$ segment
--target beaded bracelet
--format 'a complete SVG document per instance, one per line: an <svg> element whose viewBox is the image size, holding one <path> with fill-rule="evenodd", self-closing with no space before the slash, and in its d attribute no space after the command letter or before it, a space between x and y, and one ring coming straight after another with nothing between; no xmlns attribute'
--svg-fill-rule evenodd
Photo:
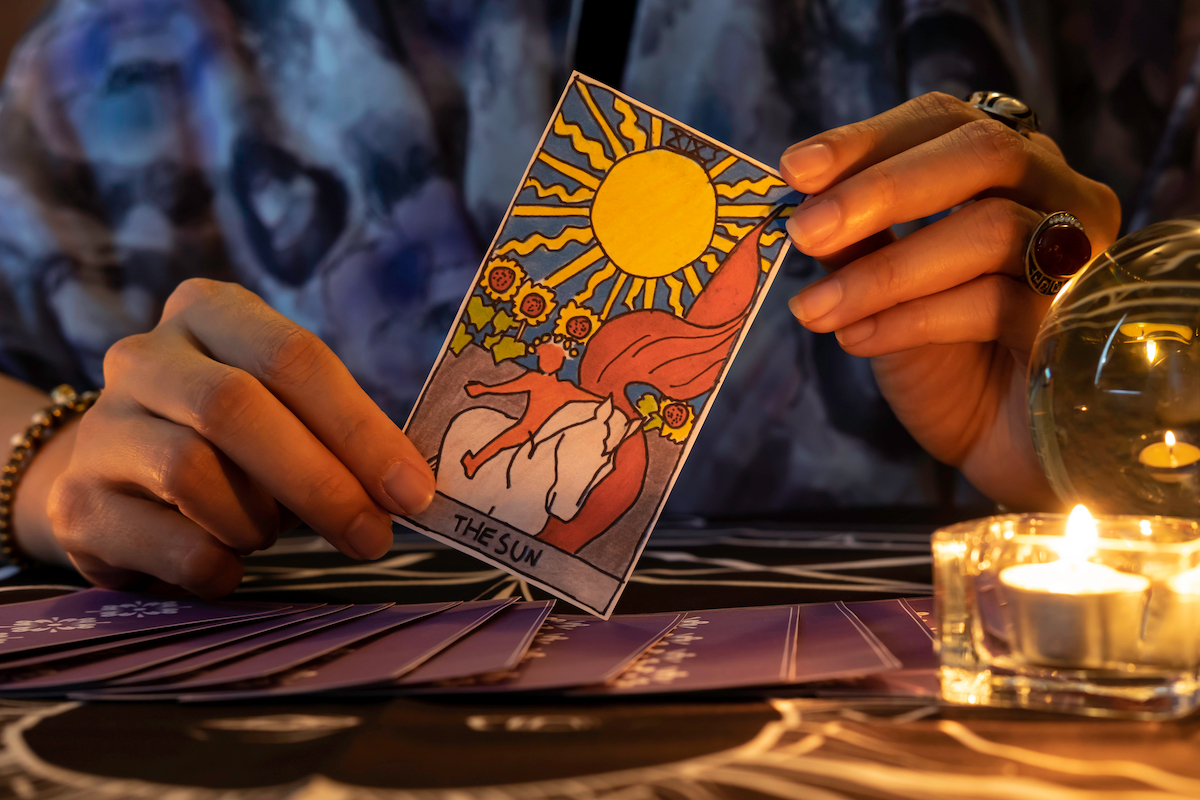
<svg viewBox="0 0 1200 800"><path fill-rule="evenodd" d="M99 397L99 392L93 391L78 395L72 387L64 384L54 389L51 395L54 404L33 415L30 426L23 432L13 436L11 442L13 449L0 475L0 555L10 563L22 569L31 565L30 559L17 547L13 534L13 514L16 488L27 471L33 457L48 440L69 421L87 411Z"/></svg>

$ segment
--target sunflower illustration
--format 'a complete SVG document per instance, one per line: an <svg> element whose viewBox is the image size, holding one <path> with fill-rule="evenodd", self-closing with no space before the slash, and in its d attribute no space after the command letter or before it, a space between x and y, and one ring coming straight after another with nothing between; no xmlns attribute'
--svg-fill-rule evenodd
<svg viewBox="0 0 1200 800"><path fill-rule="evenodd" d="M553 290L541 284L526 280L517 291L514 300L514 317L527 325L535 327L544 323L556 306L555 297Z"/></svg>
<svg viewBox="0 0 1200 800"><path fill-rule="evenodd" d="M664 397L658 398L648 393L641 396L636 403L637 410L642 413L646 420L642 428L647 431L657 430L661 436L677 443L681 443L690 435L695 419L695 411L690 403Z"/></svg>
<svg viewBox="0 0 1200 800"><path fill-rule="evenodd" d="M500 302L510 300L518 290L521 284L526 278L525 270L513 259L495 258L488 263L480 283L485 293L495 301Z"/></svg>
<svg viewBox="0 0 1200 800"><path fill-rule="evenodd" d="M597 330L602 322L599 315L586 306L579 305L577 301L573 299L563 306L559 313L554 329L554 333L574 340L580 344L585 344Z"/></svg>

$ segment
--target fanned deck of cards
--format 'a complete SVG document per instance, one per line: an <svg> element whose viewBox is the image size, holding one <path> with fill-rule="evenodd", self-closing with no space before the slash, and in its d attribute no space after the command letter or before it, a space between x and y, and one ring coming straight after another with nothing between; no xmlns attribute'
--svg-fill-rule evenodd
<svg viewBox="0 0 1200 800"><path fill-rule="evenodd" d="M913 671L928 664L933 644L912 606L900 601L852 604L830 603L594 617L552 614L553 601L486 600L457 603L332 605L164 600L94 588L51 599L0 606L0 697L68 696L92 700L196 702L263 699L323 693L363 695L518 695L524 693L597 696L766 689L811 684L828 689L837 680L846 692L869 680L868 693L900 693L903 683L924 675Z"/></svg>
<svg viewBox="0 0 1200 800"><path fill-rule="evenodd" d="M799 198L770 168L608 87L574 73L564 91L406 426L409 437L436 470L436 496L426 512L397 521L516 575L600 617L610 617L731 363L788 248L784 221Z"/></svg>

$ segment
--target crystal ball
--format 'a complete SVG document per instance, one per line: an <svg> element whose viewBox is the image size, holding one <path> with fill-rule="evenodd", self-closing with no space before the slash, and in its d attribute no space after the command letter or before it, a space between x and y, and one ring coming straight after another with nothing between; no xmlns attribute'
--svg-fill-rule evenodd
<svg viewBox="0 0 1200 800"><path fill-rule="evenodd" d="M1028 391L1031 430L1037 454L1055 492L1067 503L1083 503L1096 512L1200 517L1200 216L1157 223L1123 237L1070 280L1058 294L1042 322L1031 357Z"/></svg>

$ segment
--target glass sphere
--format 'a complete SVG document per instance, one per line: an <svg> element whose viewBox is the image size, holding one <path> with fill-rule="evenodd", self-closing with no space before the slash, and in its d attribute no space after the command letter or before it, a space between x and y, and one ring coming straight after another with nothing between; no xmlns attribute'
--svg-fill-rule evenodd
<svg viewBox="0 0 1200 800"><path fill-rule="evenodd" d="M1032 354L1028 387L1030 420L1036 452L1056 493L1067 502L1081 502L1098 512L1200 517L1200 250L1200 216L1157 223L1122 238L1074 277L1058 294L1043 321Z"/></svg>

